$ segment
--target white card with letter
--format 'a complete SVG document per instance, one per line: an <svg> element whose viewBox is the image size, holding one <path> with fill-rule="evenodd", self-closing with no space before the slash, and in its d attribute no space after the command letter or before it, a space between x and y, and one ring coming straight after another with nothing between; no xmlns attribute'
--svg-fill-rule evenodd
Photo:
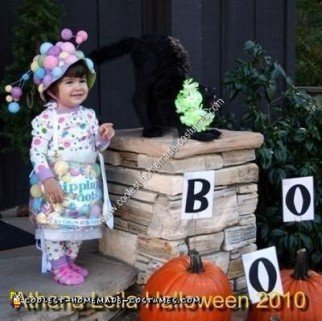
<svg viewBox="0 0 322 321"><path fill-rule="evenodd" d="M214 171L204 171L200 172L189 172L184 174L183 194L182 203L182 219L190 219L207 218L212 217L213 206L214 186Z"/></svg>

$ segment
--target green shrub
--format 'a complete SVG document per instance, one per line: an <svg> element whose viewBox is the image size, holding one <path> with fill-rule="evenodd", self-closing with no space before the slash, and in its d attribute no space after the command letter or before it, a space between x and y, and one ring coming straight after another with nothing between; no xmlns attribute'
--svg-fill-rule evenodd
<svg viewBox="0 0 322 321"><path fill-rule="evenodd" d="M29 158L29 149L31 141L31 120L43 110L43 102L41 102L37 89L32 80L26 82L23 88L24 94L19 103L21 107L19 113L13 114L8 111L8 104L5 100L6 93L4 89L5 86L17 80L29 69L33 58L36 54L40 44L45 41L57 40L61 27L61 18L63 14L63 6L54 4L51 0L24 0L23 5L19 8L17 16L18 24L13 30L12 52L13 60L12 64L6 67L6 73L1 77L0 88L1 99L0 112L0 139L2 138L5 143L5 147L1 146L0 153L18 151L25 161Z"/></svg>
<svg viewBox="0 0 322 321"><path fill-rule="evenodd" d="M321 236L322 228L321 220L322 212L322 151L321 147L322 133L322 107L308 95L295 87L291 79L287 77L283 68L266 53L259 44L249 41L244 44L249 60L237 59L238 67L226 73L224 83L229 87L231 100L240 94L245 101L247 111L242 120L239 128L260 132L264 135L264 145L257 150L257 160L260 170L259 193L259 204L257 210L258 243L260 247L275 245L282 267L293 261L296 250L303 246L309 251L312 267L322 262L322 240ZM315 200L315 220L298 223L282 223L281 189L282 179L306 176L314 176Z"/></svg>
<svg viewBox="0 0 322 321"><path fill-rule="evenodd" d="M322 86L322 2L319 0L297 0L296 3L296 84L306 86Z"/></svg>

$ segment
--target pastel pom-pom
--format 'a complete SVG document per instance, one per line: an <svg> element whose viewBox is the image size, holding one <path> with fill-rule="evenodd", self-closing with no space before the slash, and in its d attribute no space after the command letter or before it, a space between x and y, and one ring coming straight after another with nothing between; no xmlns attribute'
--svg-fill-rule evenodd
<svg viewBox="0 0 322 321"><path fill-rule="evenodd" d="M65 175L61 178L62 180L62 181L66 182L70 182L71 180L71 176L69 175Z"/></svg>
<svg viewBox="0 0 322 321"><path fill-rule="evenodd" d="M87 215L89 212L89 205L83 205L80 210L80 213L83 215Z"/></svg>
<svg viewBox="0 0 322 321"><path fill-rule="evenodd" d="M39 68L35 70L34 73L37 78L42 79L45 75L46 73L44 68Z"/></svg>
<svg viewBox="0 0 322 321"><path fill-rule="evenodd" d="M62 30L61 33L61 38L64 40L69 40L71 39L73 35L71 30L67 28L66 28Z"/></svg>
<svg viewBox="0 0 322 321"><path fill-rule="evenodd" d="M56 173L60 178L68 172L69 168L69 166L67 162L61 161L59 161L55 163L54 168L54 169Z"/></svg>
<svg viewBox="0 0 322 321"><path fill-rule="evenodd" d="M47 221L47 216L43 213L39 213L36 217L37 222L40 224L45 224Z"/></svg>
<svg viewBox="0 0 322 321"><path fill-rule="evenodd" d="M23 93L21 88L19 87L13 87L11 91L11 94L13 98L18 98L18 99L22 96L22 92Z"/></svg>
<svg viewBox="0 0 322 321"><path fill-rule="evenodd" d="M81 44L83 41L84 40L80 37L76 37L75 41L77 44Z"/></svg>
<svg viewBox="0 0 322 321"><path fill-rule="evenodd" d="M11 102L8 104L8 108L9 112L13 113L17 113L20 109L20 105L16 102Z"/></svg>
<svg viewBox="0 0 322 321"><path fill-rule="evenodd" d="M83 42L87 40L88 39L88 35L86 31L82 30L81 30L77 32L76 37L78 37L82 39L83 41Z"/></svg>
<svg viewBox="0 0 322 321"><path fill-rule="evenodd" d="M100 205L95 204L91 207L90 212L90 216L93 217L99 217L101 212L101 210L99 206Z"/></svg>
<svg viewBox="0 0 322 321"><path fill-rule="evenodd" d="M12 86L11 85L7 85L6 87L5 85L5 91L9 93L11 92L12 88Z"/></svg>
<svg viewBox="0 0 322 321"><path fill-rule="evenodd" d="M52 47L48 50L48 55L56 56L60 56L59 55L62 50L61 47L60 47L56 45Z"/></svg>
<svg viewBox="0 0 322 321"><path fill-rule="evenodd" d="M51 84L53 78L52 77L50 74L47 74L43 79L43 84L46 88L47 87ZM54 69L57 68L56 66Z"/></svg>
<svg viewBox="0 0 322 321"><path fill-rule="evenodd" d="M70 42L67 42L63 43L61 47L63 51L65 51L69 53L74 53L75 51L75 46Z"/></svg>
<svg viewBox="0 0 322 321"><path fill-rule="evenodd" d="M22 80L27 81L31 78L30 77L28 73L25 73L24 75L23 73Z"/></svg>
<svg viewBox="0 0 322 321"><path fill-rule="evenodd" d="M58 61L57 57L53 56L47 56L46 58L45 56L44 63L44 67L49 70L51 70L55 67L57 66L58 62Z"/></svg>
<svg viewBox="0 0 322 321"><path fill-rule="evenodd" d="M32 206L33 210L37 212L40 212L41 211L42 203L42 198L35 198L34 200L33 198Z"/></svg>
<svg viewBox="0 0 322 321"><path fill-rule="evenodd" d="M85 56L83 52L79 50L78 49L75 53L76 57L81 58L85 58Z"/></svg>
<svg viewBox="0 0 322 321"><path fill-rule="evenodd" d="M44 84L42 83L40 83L38 87L38 92L41 93L44 91Z"/></svg>
<svg viewBox="0 0 322 321"><path fill-rule="evenodd" d="M70 64L71 64L75 63L78 59L75 55L71 55L69 56L65 59L65 63Z"/></svg>
<svg viewBox="0 0 322 321"><path fill-rule="evenodd" d="M38 178L36 174L33 174L30 178L29 182L30 182L31 185L33 185L37 183L38 183Z"/></svg>
<svg viewBox="0 0 322 321"><path fill-rule="evenodd" d="M69 53L65 51L64 51L60 53L59 58L64 59L66 59L69 55Z"/></svg>
<svg viewBox="0 0 322 321"><path fill-rule="evenodd" d="M95 69L94 68L94 65L92 60L88 58L84 59L86 60L87 67L91 70Z"/></svg>
<svg viewBox="0 0 322 321"><path fill-rule="evenodd" d="M38 60L37 58L37 62L39 66L39 67L43 67L43 65L45 57L44 55L39 55Z"/></svg>
<svg viewBox="0 0 322 321"><path fill-rule="evenodd" d="M43 194L41 188L38 184L35 184L31 186L30 191L30 195L35 198L39 197Z"/></svg>
<svg viewBox="0 0 322 321"><path fill-rule="evenodd" d="M33 61L31 64L31 70L34 71L39 68L38 62L37 61Z"/></svg>
<svg viewBox="0 0 322 321"><path fill-rule="evenodd" d="M41 79L37 78L35 74L34 73L33 80L36 85L40 85L41 83Z"/></svg>
<svg viewBox="0 0 322 321"><path fill-rule="evenodd" d="M9 103L13 101L13 97L11 95L7 95L6 97L6 101Z"/></svg>
<svg viewBox="0 0 322 321"><path fill-rule="evenodd" d="M48 42L46 42L44 43L40 46L40 52L42 55L46 54L49 49L50 48L54 45Z"/></svg>
<svg viewBox="0 0 322 321"><path fill-rule="evenodd" d="M79 169L77 168L71 168L69 171L72 176L78 176L80 173Z"/></svg>
<svg viewBox="0 0 322 321"><path fill-rule="evenodd" d="M56 67L52 70L52 74L54 78L58 78L62 76L63 72L62 68L57 66L58 67Z"/></svg>

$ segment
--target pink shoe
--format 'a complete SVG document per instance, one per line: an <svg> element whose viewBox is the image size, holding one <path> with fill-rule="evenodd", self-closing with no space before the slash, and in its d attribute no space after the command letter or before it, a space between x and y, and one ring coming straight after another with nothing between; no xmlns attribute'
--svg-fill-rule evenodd
<svg viewBox="0 0 322 321"><path fill-rule="evenodd" d="M68 262L69 266L71 269L79 274L84 277L88 276L89 274L88 270L85 268L77 265L73 262Z"/></svg>
<svg viewBox="0 0 322 321"><path fill-rule="evenodd" d="M80 284L85 282L84 277L70 268L68 265L64 265L64 266L58 269L52 271L53 278L55 282L62 284L69 285L75 285Z"/></svg>

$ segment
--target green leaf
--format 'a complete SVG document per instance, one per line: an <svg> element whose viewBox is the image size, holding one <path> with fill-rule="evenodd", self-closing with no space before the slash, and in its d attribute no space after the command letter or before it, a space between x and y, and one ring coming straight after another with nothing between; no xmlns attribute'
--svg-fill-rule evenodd
<svg viewBox="0 0 322 321"><path fill-rule="evenodd" d="M274 237L283 237L287 235L288 234L284 231L280 229L275 229L271 232L271 236Z"/></svg>
<svg viewBox="0 0 322 321"><path fill-rule="evenodd" d="M254 42L249 40L250 41L246 41L244 47L245 50L250 50L254 48L255 47L255 43Z"/></svg>

